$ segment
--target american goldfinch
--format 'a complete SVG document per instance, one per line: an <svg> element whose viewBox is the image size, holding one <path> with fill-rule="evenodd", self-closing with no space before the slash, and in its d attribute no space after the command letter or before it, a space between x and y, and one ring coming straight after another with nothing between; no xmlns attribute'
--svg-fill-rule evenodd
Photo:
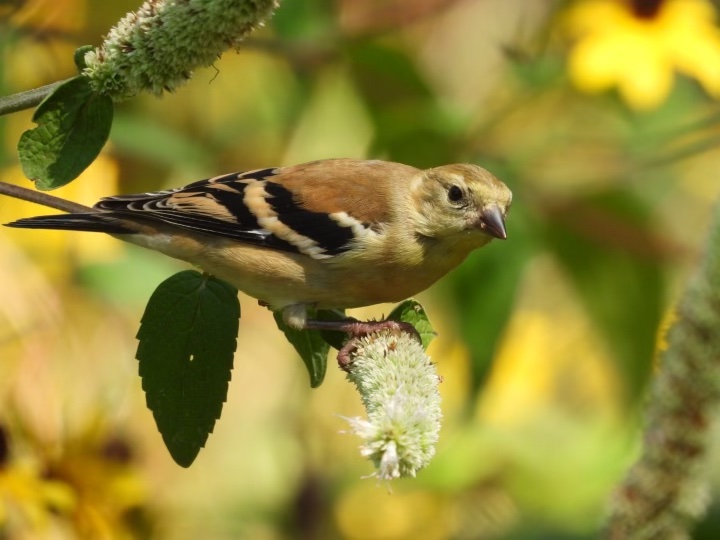
<svg viewBox="0 0 720 540"><path fill-rule="evenodd" d="M19 228L60 229L102 232L190 263L227 282L275 310L281 310L286 323L296 329L319 328L362 332L362 328L308 319L307 308L342 309L403 300L422 291L463 261L472 250L484 246L494 238L506 239L505 219L512 200L510 189L486 170L473 164L454 164L423 170L397 163L374 160L332 159L285 167L263 169L214 177L171 190L103 198L88 212L26 218L6 225Z"/></svg>

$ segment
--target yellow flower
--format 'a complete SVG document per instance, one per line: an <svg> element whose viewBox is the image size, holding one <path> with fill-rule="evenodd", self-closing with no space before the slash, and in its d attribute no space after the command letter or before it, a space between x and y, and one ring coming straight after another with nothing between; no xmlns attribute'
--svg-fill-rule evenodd
<svg viewBox="0 0 720 540"><path fill-rule="evenodd" d="M29 459L19 459L9 463L4 463L0 470L0 526L4 532L12 531L17 533L21 531L39 533L47 530L54 515L61 511L68 512L72 510L76 504L75 495L70 487L61 482L44 478L40 463Z"/></svg>
<svg viewBox="0 0 720 540"><path fill-rule="evenodd" d="M14 538L50 538L54 529L62 528L74 531L73 538L100 540L120 540L137 538L138 526L152 527L154 515L150 507L146 486L129 443L122 438L111 436L102 418L77 433L51 444L32 432L29 425L13 425L13 440L18 439L10 453L8 433L0 423L0 532ZM134 518L141 518L142 523L135 522Z"/></svg>
<svg viewBox="0 0 720 540"><path fill-rule="evenodd" d="M716 12L709 0L584 0L575 5L568 13L567 26L569 33L577 39L569 55L569 72L572 82L582 91L597 92L616 86L625 101L632 107L638 109L651 109L662 103L669 93L672 86L675 71L697 79L709 94L720 98L720 30L714 25Z"/></svg>

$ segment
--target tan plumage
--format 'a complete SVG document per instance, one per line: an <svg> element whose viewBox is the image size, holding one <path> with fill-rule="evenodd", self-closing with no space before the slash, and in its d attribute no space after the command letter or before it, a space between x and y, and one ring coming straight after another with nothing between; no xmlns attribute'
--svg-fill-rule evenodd
<svg viewBox="0 0 720 540"><path fill-rule="evenodd" d="M336 159L311 162L290 167L260 170L215 177L176 190L105 198L96 205L97 212L23 219L7 225L28 228L53 228L107 232L122 239L189 262L230 283L251 296L283 312L286 322L298 328L306 326L306 306L322 308L348 308L402 300L424 290L458 264L473 250L486 244L494 237L505 238L504 220L511 202L511 191L482 167L468 164L448 165L422 171L403 164L369 160Z"/></svg>

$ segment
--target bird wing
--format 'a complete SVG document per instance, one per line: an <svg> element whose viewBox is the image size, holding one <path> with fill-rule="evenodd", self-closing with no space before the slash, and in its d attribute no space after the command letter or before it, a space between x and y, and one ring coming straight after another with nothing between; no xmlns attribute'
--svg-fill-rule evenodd
<svg viewBox="0 0 720 540"><path fill-rule="evenodd" d="M318 161L291 167L262 169L220 176L196 182L182 188L156 192L104 198L94 206L117 217L139 217L191 230L279 250L301 253L320 259L336 256L352 249L358 239L366 235L379 234L391 211L390 204L385 198L374 196L378 189L385 191L389 181L387 162L380 167L376 166L378 162L340 159ZM418 170L398 164L405 173Z"/></svg>
<svg viewBox="0 0 720 540"><path fill-rule="evenodd" d="M198 181L181 188L155 192L107 197L100 200L94 207L118 217L139 218L168 224L190 230L242 241L252 244L287 251L298 251L293 246L283 241L261 226L256 217L244 203L246 190L250 183L259 181L264 182L274 174L275 169L263 169L244 173L234 173Z"/></svg>

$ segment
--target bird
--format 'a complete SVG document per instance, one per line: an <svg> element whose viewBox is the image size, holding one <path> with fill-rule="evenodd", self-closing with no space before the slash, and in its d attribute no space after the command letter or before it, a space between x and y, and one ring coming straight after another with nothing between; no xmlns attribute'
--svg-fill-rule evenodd
<svg viewBox="0 0 720 540"><path fill-rule="evenodd" d="M101 232L187 262L228 283L267 306L282 313L283 321L292 328L334 330L360 335L382 325L397 328L397 324L382 320L364 323L352 320L322 321L308 317L308 308L339 310L405 300L426 289L458 265L473 251L496 239L507 239L506 218L512 202L511 190L487 170L475 164L451 164L423 170L396 162L339 158L313 161L292 166L259 169L216 176L170 190L105 197L85 212L29 217L5 224L9 227Z"/></svg>

